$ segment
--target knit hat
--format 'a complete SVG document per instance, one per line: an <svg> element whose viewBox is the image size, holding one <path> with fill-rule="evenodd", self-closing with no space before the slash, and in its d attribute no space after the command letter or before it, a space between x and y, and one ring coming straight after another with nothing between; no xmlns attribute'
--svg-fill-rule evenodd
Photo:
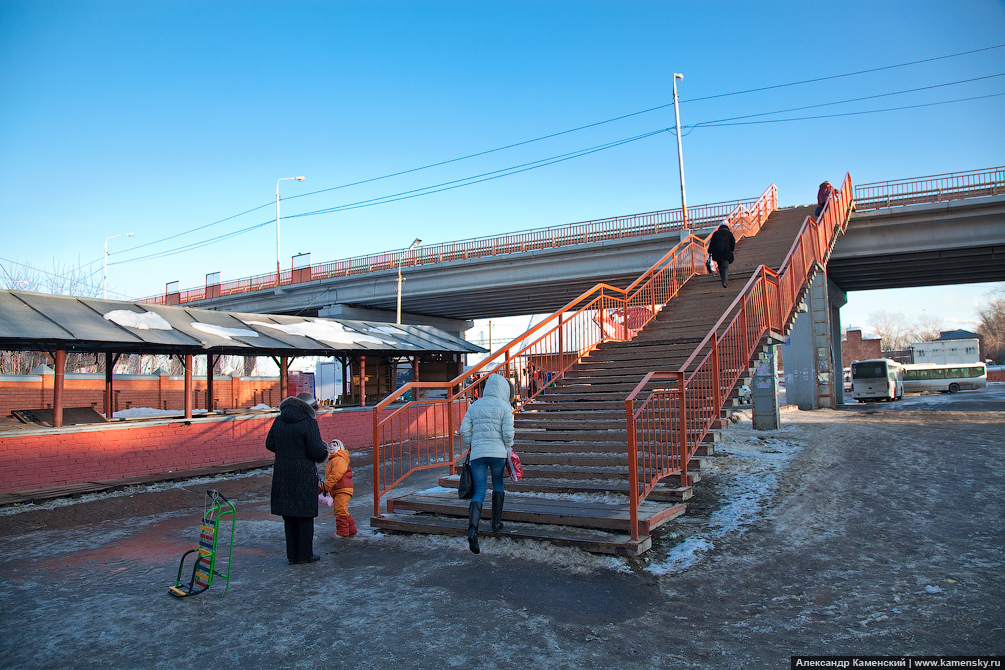
<svg viewBox="0 0 1005 670"><path fill-rule="evenodd" d="M305 392L297 395L296 397L310 406L316 410L319 406L318 402L312 394Z"/></svg>

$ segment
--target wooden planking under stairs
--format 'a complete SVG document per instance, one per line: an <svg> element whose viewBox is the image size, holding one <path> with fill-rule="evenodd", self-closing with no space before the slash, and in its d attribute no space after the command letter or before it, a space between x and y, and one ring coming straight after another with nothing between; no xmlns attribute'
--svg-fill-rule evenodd
<svg viewBox="0 0 1005 670"><path fill-rule="evenodd" d="M729 268L734 288L722 289L717 277L697 276L630 342L604 342L515 415L515 447L524 465L524 479L517 484L507 480L502 531L492 532L487 521L480 524L479 536L544 540L559 545L575 546L590 552L634 556L651 548L651 531L682 514L721 431L730 424L725 419L740 402L736 389L750 382L752 369L740 378L709 433L690 436L701 440L699 450L688 464L689 481L683 483L677 474L663 478L639 509L639 540L632 541L629 532L628 473L625 399L648 371L677 371L725 311L758 264L778 269L810 208L795 208L774 213L760 234L737 243L737 262ZM371 526L391 531L464 536L467 528L468 501L456 498L457 476L439 478L442 489L387 499L387 514L371 518ZM487 495L481 518L490 519L492 498ZM666 381L652 381L646 391L664 386Z"/></svg>

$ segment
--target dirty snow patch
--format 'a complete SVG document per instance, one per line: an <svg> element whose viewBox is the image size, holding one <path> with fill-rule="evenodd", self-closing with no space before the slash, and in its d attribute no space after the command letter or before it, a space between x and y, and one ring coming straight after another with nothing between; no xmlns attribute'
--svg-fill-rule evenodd
<svg viewBox="0 0 1005 670"><path fill-rule="evenodd" d="M686 569L699 561L702 554L713 549L716 542L728 534L739 532L762 517L765 502L777 485L779 474L801 448L798 443L798 427L788 422L778 431L754 431L747 416L739 424L723 432L723 441L716 445L716 455L729 462L714 475L719 483L719 497L723 502L722 506L711 514L707 524L702 531L690 536L668 552L665 560L650 564L645 570L658 575L667 575Z"/></svg>

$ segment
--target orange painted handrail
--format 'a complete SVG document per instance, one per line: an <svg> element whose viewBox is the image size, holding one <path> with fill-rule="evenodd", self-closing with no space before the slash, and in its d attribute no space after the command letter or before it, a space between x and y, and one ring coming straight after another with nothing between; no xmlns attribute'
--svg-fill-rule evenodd
<svg viewBox="0 0 1005 670"><path fill-rule="evenodd" d="M638 538L638 506L662 478L679 474L684 485L688 482L687 464L714 421L718 419L723 404L741 374L748 368L750 359L761 338L768 332L782 333L795 316L798 303L816 268L824 266L840 233L847 224L853 206L851 177L846 174L841 190L833 195L817 220L806 217L795 241L777 273L764 265L756 269L740 293L681 367L676 372L650 372L625 400L629 453L638 455L629 459L629 477L631 530L633 539ZM636 408L636 401L652 379L667 380L672 388L653 390Z"/></svg>
<svg viewBox="0 0 1005 670"><path fill-rule="evenodd" d="M703 271L707 241L690 234L626 288L622 289L606 284L597 284L460 376L447 382L407 383L380 402L373 410L374 480L374 514L380 516L380 499L411 472L432 467L452 466L456 459L454 434L482 375L501 373L514 383L518 408L536 397L603 341L623 341L631 339L637 331L657 314L691 276ZM777 189L773 184L751 206L737 205L725 220L738 237L754 234L777 206ZM437 426L447 424L449 437L429 428L429 421L416 418L431 413L444 418ZM411 391L416 396L434 389L443 397L432 399L427 396L395 407L390 406ZM532 371L536 367L551 374L535 383Z"/></svg>

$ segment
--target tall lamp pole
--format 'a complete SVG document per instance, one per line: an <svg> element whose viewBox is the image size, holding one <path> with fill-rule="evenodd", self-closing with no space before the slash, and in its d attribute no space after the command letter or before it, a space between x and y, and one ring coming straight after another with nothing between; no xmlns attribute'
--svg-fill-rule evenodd
<svg viewBox="0 0 1005 670"><path fill-rule="evenodd" d="M396 324L401 325L401 292L402 283L401 264L405 252L414 248L421 243L421 238L416 238L407 249L403 251L399 257L397 281L397 309Z"/></svg>
<svg viewBox="0 0 1005 670"><path fill-rule="evenodd" d="M104 243L103 270L103 299L107 299L107 268L108 246L108 240L119 237L130 237L134 236L134 232L116 235L106 237Z"/></svg>
<svg viewBox="0 0 1005 670"><path fill-rule="evenodd" d="M687 218L687 211L685 187L683 157L678 100L677 85L677 80L683 80L683 74L674 73L673 80L673 99L675 115L675 123L678 152L682 203L683 221L684 228L688 227Z"/></svg>
<svg viewBox="0 0 1005 670"><path fill-rule="evenodd" d="M277 179L276 192L276 237L277 259L277 279L276 284L279 285L280 281L281 264L280 259L280 198L279 185L281 181L288 180L296 180L301 182L305 181L305 176L296 176L298 177L283 178Z"/></svg>

